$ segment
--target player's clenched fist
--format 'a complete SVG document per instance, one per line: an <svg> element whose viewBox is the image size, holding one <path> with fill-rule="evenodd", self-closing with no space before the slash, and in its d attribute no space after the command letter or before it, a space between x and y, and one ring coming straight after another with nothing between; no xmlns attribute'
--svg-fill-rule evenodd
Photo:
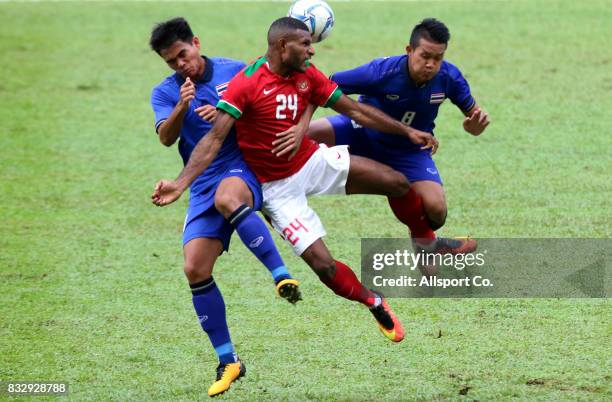
<svg viewBox="0 0 612 402"><path fill-rule="evenodd" d="M195 99L195 86L188 76L183 84L180 89L180 99L179 103L185 108L189 108L191 100Z"/></svg>
<svg viewBox="0 0 612 402"><path fill-rule="evenodd" d="M182 192L175 181L160 180L156 185L153 193L151 198L153 203L158 206L164 206L169 204L177 200L182 194Z"/></svg>

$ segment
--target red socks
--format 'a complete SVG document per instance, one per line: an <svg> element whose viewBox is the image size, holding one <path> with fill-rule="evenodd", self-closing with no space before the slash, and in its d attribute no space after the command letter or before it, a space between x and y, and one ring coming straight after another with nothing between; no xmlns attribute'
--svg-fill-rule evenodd
<svg viewBox="0 0 612 402"><path fill-rule="evenodd" d="M422 198L411 188L403 197L395 197L397 198L388 197L389 204L393 212L398 220L407 225L411 233L411 237L414 239L428 240L432 241L436 238L435 233L431 228L424 210Z"/></svg>
<svg viewBox="0 0 612 402"><path fill-rule="evenodd" d="M323 283L331 289L337 295L350 300L359 302L369 307L373 306L375 302L376 294L364 287L355 274L349 267L341 262L336 260L336 271L334 277L331 279L321 279Z"/></svg>
<svg viewBox="0 0 612 402"><path fill-rule="evenodd" d="M388 197L389 204L397 219L409 227L413 239L427 240L432 241L436 238L435 233L431 228L424 210L422 199L412 188L404 197L395 198ZM368 289L364 287L355 274L349 267L341 262L336 260L336 271L334 277L330 279L321 279L323 283L331 289L337 295L350 300L359 302L369 307L374 305L377 295Z"/></svg>

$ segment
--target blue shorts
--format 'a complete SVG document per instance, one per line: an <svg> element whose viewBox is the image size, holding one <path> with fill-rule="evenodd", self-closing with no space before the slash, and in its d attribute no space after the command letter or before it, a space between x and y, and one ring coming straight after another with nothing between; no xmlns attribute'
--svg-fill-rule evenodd
<svg viewBox="0 0 612 402"><path fill-rule="evenodd" d="M260 184L254 174L246 164L240 156L226 165L225 171L215 177L215 179L209 182L205 190L190 195L189 207L186 214L183 232L183 246L191 240L195 238L216 238L222 241L224 251L228 251L230 239L234 229L220 213L216 209L214 203L214 196L219 185L225 178L232 177L238 177L246 183L250 190L253 196L254 210L260 210L262 203L262 193Z"/></svg>
<svg viewBox="0 0 612 402"><path fill-rule="evenodd" d="M432 158L429 150L420 150L416 145L414 149L401 149L382 142L383 137L369 129L357 125L348 117L341 115L326 117L334 129L336 145L348 145L351 154L366 157L387 165L405 175L409 182L424 181L433 181L442 185L442 181L435 163Z"/></svg>

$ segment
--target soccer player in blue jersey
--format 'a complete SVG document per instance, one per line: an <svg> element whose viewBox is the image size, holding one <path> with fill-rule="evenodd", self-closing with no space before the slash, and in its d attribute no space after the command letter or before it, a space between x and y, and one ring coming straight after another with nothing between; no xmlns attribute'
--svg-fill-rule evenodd
<svg viewBox="0 0 612 402"><path fill-rule="evenodd" d="M183 230L184 270L191 289L193 304L202 328L208 336L219 358L216 380L207 391L211 397L227 390L233 381L245 374L245 367L236 355L227 326L224 300L212 276L213 266L218 256L228 249L232 231L236 230L244 244L269 270L273 277L279 294L293 304L300 299L298 284L288 272L277 250L266 226L255 212L261 207L262 197L260 183L243 160L233 131L227 138L214 161L190 186L190 199ZM175 72L154 88L150 97L155 116L155 127L161 143L167 147L179 140L178 149L184 163L188 161L193 148L210 129L216 113L215 106L231 78L246 65L242 62L224 58L210 58L200 55L200 43L184 18L176 18L157 25L152 32L149 44Z"/></svg>
<svg viewBox="0 0 612 402"><path fill-rule="evenodd" d="M447 98L464 113L463 128L469 133L476 136L481 134L489 124L488 114L481 109L472 96L467 82L457 67L443 59L450 36L448 29L442 22L429 17L416 26L411 33L410 42L406 48L407 54L376 59L355 69L335 73L331 77L339 86L343 93L360 95L359 101L376 107L403 123L416 129L432 133L439 107ZM409 227L413 240L420 249L444 253L467 253L475 250L476 242L472 239L460 239L436 238L434 231L443 226L447 215L447 208L440 175L429 150L422 150L406 138L392 135L358 125L348 117L338 115L311 122L309 135L317 141L329 145L349 145L351 153L367 157L386 164L405 175L412 185L410 191L403 197L388 199L391 208L398 219Z"/></svg>

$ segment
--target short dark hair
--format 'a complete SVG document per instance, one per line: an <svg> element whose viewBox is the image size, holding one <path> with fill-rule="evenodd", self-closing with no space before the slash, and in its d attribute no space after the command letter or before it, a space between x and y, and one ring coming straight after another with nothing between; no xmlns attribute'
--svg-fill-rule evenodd
<svg viewBox="0 0 612 402"><path fill-rule="evenodd" d="M159 54L163 50L168 48L177 41L182 41L190 44L194 36L194 35L189 25L185 19L181 17L177 17L167 21L157 24L152 31L150 41L151 48Z"/></svg>
<svg viewBox="0 0 612 402"><path fill-rule="evenodd" d="M414 28L411 34L410 41L410 45L413 49L418 47L420 39L423 38L434 43L447 45L450 38L450 34L448 29L444 23L434 18L426 18L417 25Z"/></svg>
<svg viewBox="0 0 612 402"><path fill-rule="evenodd" d="M301 30L309 32L308 28L306 24L300 20L290 17L283 17L274 21L269 28L267 37L268 39L268 43L271 44L276 41L276 38L291 31L297 30Z"/></svg>

